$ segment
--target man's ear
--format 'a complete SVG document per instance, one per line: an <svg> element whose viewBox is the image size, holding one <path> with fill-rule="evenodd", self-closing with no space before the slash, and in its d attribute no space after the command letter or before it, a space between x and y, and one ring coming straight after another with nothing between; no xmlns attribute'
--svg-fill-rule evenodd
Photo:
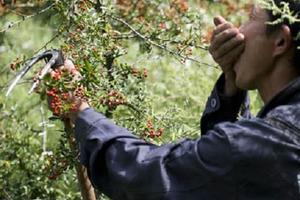
<svg viewBox="0 0 300 200"><path fill-rule="evenodd" d="M283 54L289 50L292 45L293 38L292 37L290 29L287 25L282 25L279 31L276 33L275 38L274 47L273 56L275 57Z"/></svg>

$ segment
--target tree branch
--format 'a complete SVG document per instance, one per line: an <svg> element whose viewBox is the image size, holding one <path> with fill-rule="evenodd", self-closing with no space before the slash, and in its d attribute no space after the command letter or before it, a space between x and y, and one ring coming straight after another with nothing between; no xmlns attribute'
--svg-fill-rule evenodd
<svg viewBox="0 0 300 200"><path fill-rule="evenodd" d="M40 110L42 122L39 124L41 125L43 130L42 133L42 148L44 154L47 150L47 145L46 147L47 143L47 122L45 118L45 114L42 103L40 106Z"/></svg>
<svg viewBox="0 0 300 200"><path fill-rule="evenodd" d="M43 9L38 12L31 15L23 16L22 15L22 19L14 22L10 22L7 27L2 29L1 31L0 29L0 33L4 33L8 31L10 29L21 23L26 20L36 16L45 12L52 8L55 4L54 2L53 4L52 4L49 6Z"/></svg>
<svg viewBox="0 0 300 200"><path fill-rule="evenodd" d="M174 51L162 45L156 43L142 34L125 21L123 19L110 15L109 14L110 19L111 17L112 19L122 23L122 24L126 26L136 35L141 39L143 40L149 44L158 48L169 53L170 54L178 57L184 60L189 60L196 63L200 65L204 65L215 68L219 68L218 67L204 62L202 62L198 60Z"/></svg>

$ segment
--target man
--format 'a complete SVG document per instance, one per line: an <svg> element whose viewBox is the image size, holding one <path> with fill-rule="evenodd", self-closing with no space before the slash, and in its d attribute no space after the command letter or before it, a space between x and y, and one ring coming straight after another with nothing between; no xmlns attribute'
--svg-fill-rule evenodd
<svg viewBox="0 0 300 200"><path fill-rule="evenodd" d="M293 39L294 34L300 30L295 30L293 25L283 23L271 28L265 23L273 18L272 13L257 6L253 6L249 21L238 29L220 17L216 17L214 21L216 26L211 43L210 52L224 72L213 91L201 120L202 137L195 140L185 140L179 143L159 146L147 143L133 135L127 130L116 125L102 115L96 112L83 102L80 106L78 113L71 113L71 117L75 122L75 130L76 138L80 145L81 155L81 162L87 167L92 184L113 199L132 200L156 200L160 199L169 200L231 200L235 199L248 200L300 200L300 125L299 121L300 111L300 73L294 61L297 54L296 43ZM240 109L246 97L246 90L257 89L265 104L256 118L236 120ZM298 4L291 4L292 9L300 9ZM72 67L71 63L67 61L66 66ZM279 6L280 1L276 1Z"/></svg>

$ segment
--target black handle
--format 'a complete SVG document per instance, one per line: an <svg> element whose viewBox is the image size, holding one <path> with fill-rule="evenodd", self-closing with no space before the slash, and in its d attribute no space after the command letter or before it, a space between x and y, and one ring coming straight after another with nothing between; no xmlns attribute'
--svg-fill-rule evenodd
<svg viewBox="0 0 300 200"><path fill-rule="evenodd" d="M54 64L50 67L53 69L55 69L59 67L64 65L64 56L61 50L53 49L52 50L48 50L43 53L44 57L46 60L46 62L48 62L53 59L54 59Z"/></svg>
<svg viewBox="0 0 300 200"><path fill-rule="evenodd" d="M58 50L54 50L58 55L56 59L55 60L55 64L51 67L54 69L63 65L64 65L64 59L65 61L64 56L62 52L63 51Z"/></svg>

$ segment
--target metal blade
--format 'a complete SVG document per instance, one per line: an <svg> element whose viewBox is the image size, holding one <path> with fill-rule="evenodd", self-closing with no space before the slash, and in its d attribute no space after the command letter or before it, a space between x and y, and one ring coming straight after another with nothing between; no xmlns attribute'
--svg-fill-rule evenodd
<svg viewBox="0 0 300 200"><path fill-rule="evenodd" d="M26 66L25 66L15 78L10 84L5 96L7 97L11 92L23 76L29 71L32 66L33 65L28 65Z"/></svg>
<svg viewBox="0 0 300 200"><path fill-rule="evenodd" d="M44 67L39 74L39 75L36 80L33 84L28 93L29 94L31 94L38 86L41 81L49 71L53 64L54 64L55 60L51 59Z"/></svg>
<svg viewBox="0 0 300 200"><path fill-rule="evenodd" d="M26 62L25 66L17 75L11 82L9 85L8 89L5 96L7 97L12 91L17 84L21 79L22 78L24 77L33 66L36 63L45 55L42 53L40 54L39 54L35 56L28 61Z"/></svg>

